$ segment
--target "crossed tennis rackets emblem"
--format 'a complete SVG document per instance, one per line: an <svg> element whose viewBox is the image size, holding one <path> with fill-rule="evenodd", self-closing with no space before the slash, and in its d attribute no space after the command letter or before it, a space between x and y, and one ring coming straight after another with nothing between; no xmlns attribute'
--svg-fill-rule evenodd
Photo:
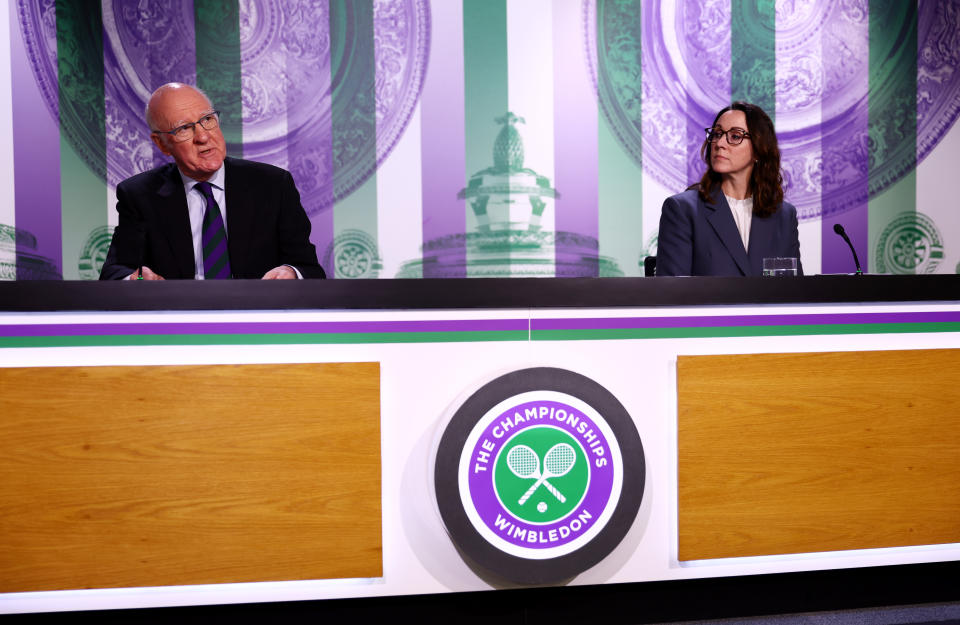
<svg viewBox="0 0 960 625"><path fill-rule="evenodd" d="M514 447L507 454L507 465L516 476L524 479L537 478L534 482L518 501L518 505L523 505L533 494L542 485L562 503L566 502L565 496L546 480L549 478L565 476L572 468L576 462L576 455L572 446L566 443L558 443L549 449L543 459L543 473L540 469L541 460L536 452L528 446L521 444Z"/></svg>

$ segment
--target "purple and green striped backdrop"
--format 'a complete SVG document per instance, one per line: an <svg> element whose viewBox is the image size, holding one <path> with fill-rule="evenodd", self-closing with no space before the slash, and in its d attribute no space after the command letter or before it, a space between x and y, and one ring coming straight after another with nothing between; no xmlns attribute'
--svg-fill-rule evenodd
<svg viewBox="0 0 960 625"><path fill-rule="evenodd" d="M700 176L699 145L717 110L736 98L764 106L778 126L788 198L800 210L802 259L808 272L851 272L850 253L832 228L842 222L870 271L901 273L956 272L960 256L960 200L937 190L960 158L960 41L960 0L676 0L288 0L199 0L141 5L119 0L12 0L0 20L9 37L9 82L0 85L0 125L12 129L9 149L14 165L5 175L13 206L0 207L0 278L96 278L116 218L111 199L118 181L162 162L142 120L142 107L153 88L171 79L197 83L221 110L230 154L273 163L292 171L313 226L312 238L329 273L338 278L570 275L593 276L641 275L643 257L655 252L660 204Z"/></svg>

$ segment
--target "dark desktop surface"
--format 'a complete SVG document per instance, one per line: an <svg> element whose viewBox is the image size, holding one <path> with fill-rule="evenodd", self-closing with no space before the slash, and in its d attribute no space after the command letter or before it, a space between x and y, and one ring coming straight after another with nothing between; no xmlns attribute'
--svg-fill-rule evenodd
<svg viewBox="0 0 960 625"><path fill-rule="evenodd" d="M264 310L343 310L640 307L960 301L960 275L893 276L889 275L825 275L783 278L674 277L642 278L565 278L269 281L247 280L225 281L93 281L28 281L0 282L0 311L21 312L35 311Z"/></svg>

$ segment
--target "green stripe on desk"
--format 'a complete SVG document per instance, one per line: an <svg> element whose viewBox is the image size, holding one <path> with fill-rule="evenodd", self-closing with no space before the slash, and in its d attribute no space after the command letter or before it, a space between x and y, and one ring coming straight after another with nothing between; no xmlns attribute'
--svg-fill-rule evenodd
<svg viewBox="0 0 960 625"><path fill-rule="evenodd" d="M342 333L274 334L191 334L145 335L81 336L36 336L0 338L0 348L63 347L169 345L265 345L288 344L351 344L426 343L511 341L528 341L529 335L525 329L512 331L479 332L424 332L402 333Z"/></svg>
<svg viewBox="0 0 960 625"><path fill-rule="evenodd" d="M731 337L865 334L960 332L960 323L953 322L937 323L854 324L771 326L750 326L663 328L636 328L553 330L532 330L530 339L535 341L648 339L690 338L724 338Z"/></svg>

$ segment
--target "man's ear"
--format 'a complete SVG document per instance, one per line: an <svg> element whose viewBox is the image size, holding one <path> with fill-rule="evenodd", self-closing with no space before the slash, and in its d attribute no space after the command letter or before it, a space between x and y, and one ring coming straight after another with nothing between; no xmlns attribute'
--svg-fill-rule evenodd
<svg viewBox="0 0 960 625"><path fill-rule="evenodd" d="M151 133L151 138L154 143L163 154L170 156L171 154L170 150L167 147L163 138L157 133Z"/></svg>

